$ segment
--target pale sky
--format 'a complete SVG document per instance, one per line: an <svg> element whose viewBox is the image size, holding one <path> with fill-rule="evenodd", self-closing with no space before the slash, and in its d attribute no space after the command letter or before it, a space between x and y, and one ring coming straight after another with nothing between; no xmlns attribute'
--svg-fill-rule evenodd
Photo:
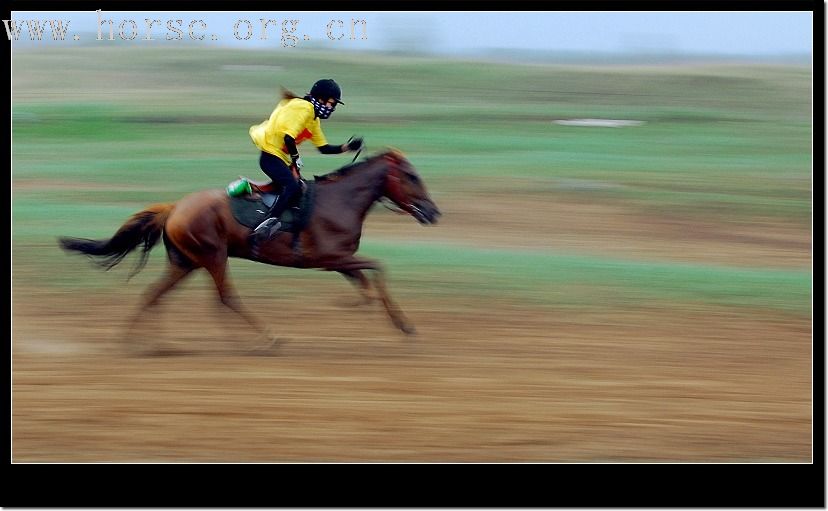
<svg viewBox="0 0 828 511"><path fill-rule="evenodd" d="M42 23L55 18L70 21L66 39L55 44L91 43L106 44L112 28L113 37L147 45L174 44L195 38L204 43L254 48L300 47L309 43L336 50L369 50L406 47L441 53L466 52L492 48L595 52L665 51L675 53L756 55L811 54L813 43L813 13L809 11L759 12L625 12L413 12L409 13L387 12L341 11L331 13L244 11L239 12L159 11L119 11L103 9L100 14L95 11L51 12L14 12L13 20L37 20ZM24 26L19 35L19 41L28 41L31 37ZM44 39L51 39L50 29L44 24ZM88 34L97 33L100 26L103 40ZM263 20L268 21L266 35L262 30ZM282 34L282 25L286 22L288 31Z"/></svg>

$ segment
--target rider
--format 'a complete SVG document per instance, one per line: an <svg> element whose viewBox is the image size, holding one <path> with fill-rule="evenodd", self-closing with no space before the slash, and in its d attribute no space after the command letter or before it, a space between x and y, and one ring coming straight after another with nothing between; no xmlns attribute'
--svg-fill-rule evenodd
<svg viewBox="0 0 828 511"><path fill-rule="evenodd" d="M292 198L299 190L299 173L304 166L297 147L305 140L311 140L321 154L340 154L347 151L357 151L362 148L363 138L355 138L341 145L329 145L321 128L321 120L329 118L338 104L344 104L341 100L341 89L333 79L323 79L314 83L309 93L301 98L283 88L283 98L266 121L250 127L249 132L254 144L261 150L259 163L262 170L271 180L283 186L283 190L268 212L265 220L254 229L253 233L259 236L268 238L278 230L281 225L278 219L288 206Z"/></svg>

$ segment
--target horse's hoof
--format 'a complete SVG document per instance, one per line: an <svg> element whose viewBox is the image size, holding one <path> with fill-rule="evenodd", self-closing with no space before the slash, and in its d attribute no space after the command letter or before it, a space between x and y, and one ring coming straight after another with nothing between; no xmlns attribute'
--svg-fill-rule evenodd
<svg viewBox="0 0 828 511"><path fill-rule="evenodd" d="M262 334L260 342L250 350L250 353L257 354L269 353L271 354L277 350L287 340L280 337L268 330Z"/></svg>
<svg viewBox="0 0 828 511"><path fill-rule="evenodd" d="M266 344L265 349L270 350L275 350L281 347L286 341L286 339L277 336L273 336L267 340L265 344Z"/></svg>
<svg viewBox="0 0 828 511"><path fill-rule="evenodd" d="M139 357L155 358L159 358L176 356L182 353L168 347L162 346L157 346L145 349L140 353Z"/></svg>
<svg viewBox="0 0 828 511"><path fill-rule="evenodd" d="M344 306L350 308L358 308L367 306L372 304L375 301L371 298L362 297L364 298L361 298L350 300L344 302Z"/></svg>

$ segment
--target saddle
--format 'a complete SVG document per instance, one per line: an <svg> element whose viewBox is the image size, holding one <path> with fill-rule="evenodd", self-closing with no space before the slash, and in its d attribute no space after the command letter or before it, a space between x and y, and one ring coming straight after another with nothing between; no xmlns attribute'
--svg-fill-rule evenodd
<svg viewBox="0 0 828 511"><path fill-rule="evenodd" d="M252 229L259 225L266 217L267 213L283 188L275 182L256 182L240 176L239 179L229 184L227 188L231 211L235 219L241 224ZM294 197L288 207L279 219L282 224L278 231L298 233L306 227L313 209L316 187L315 183L300 180L300 191Z"/></svg>

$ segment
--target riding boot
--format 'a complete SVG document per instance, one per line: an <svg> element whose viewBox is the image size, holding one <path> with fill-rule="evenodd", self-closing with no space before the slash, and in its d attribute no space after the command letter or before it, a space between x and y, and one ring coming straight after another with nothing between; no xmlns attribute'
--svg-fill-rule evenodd
<svg viewBox="0 0 828 511"><path fill-rule="evenodd" d="M278 231L282 224L279 219L289 205L293 197L298 192L299 184L292 181L284 185L281 193L270 208L266 216L266 219L255 228L252 234L260 241L265 241L270 239Z"/></svg>

